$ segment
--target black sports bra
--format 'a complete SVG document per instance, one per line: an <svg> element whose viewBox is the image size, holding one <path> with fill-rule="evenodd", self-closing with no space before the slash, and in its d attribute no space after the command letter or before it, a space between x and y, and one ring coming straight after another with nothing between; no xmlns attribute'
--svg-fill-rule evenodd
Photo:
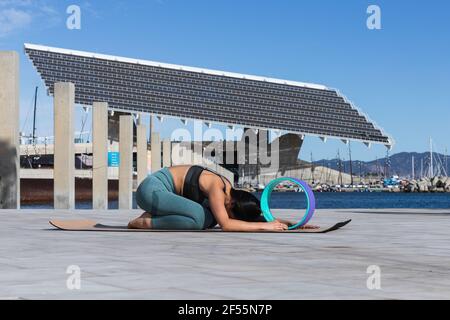
<svg viewBox="0 0 450 320"><path fill-rule="evenodd" d="M183 187L183 192L182 196L195 202L202 204L206 198L200 188L199 182L199 178L201 174L204 170L208 171L217 175L221 178L224 185L223 191L226 193L226 183L221 175L207 168L196 165L191 166L186 174Z"/></svg>

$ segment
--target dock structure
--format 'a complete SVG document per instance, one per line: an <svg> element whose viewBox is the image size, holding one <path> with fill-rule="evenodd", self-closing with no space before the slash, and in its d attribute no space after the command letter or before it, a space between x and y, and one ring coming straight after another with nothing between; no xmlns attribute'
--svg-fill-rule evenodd
<svg viewBox="0 0 450 320"><path fill-rule="evenodd" d="M325 234L186 233L144 233L68 232L55 230L48 224L48 220L61 218L92 219L105 224L124 225L141 212L134 210L121 210L114 214L109 211L92 210L11 210L1 211L0 238L0 299L246 299L448 299L450 295L450 251L448 232L450 228L450 210L427 210L423 209L395 210L318 210L310 223L324 226L348 219L353 221L340 230ZM69 265L79 267L81 279L79 290L70 290L67 286ZM277 217L290 216L285 210L273 210Z"/></svg>

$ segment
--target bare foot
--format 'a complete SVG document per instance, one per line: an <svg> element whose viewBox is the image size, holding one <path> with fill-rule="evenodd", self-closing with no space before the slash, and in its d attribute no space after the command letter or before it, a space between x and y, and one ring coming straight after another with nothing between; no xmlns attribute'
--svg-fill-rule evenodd
<svg viewBox="0 0 450 320"><path fill-rule="evenodd" d="M151 219L151 214L146 212L144 212L141 216L129 222L128 227L130 229L150 229L152 228Z"/></svg>

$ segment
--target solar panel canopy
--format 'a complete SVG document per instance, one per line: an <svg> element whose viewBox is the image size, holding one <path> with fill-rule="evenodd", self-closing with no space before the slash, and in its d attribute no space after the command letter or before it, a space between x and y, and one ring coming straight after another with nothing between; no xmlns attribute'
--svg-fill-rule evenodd
<svg viewBox="0 0 450 320"><path fill-rule="evenodd" d="M75 84L75 103L91 106L95 102L107 102L110 108L135 113L150 113L155 115L202 120L207 122L241 126L260 129L272 129L301 134L361 141L367 143L378 143L390 146L393 140L356 108L336 90L319 85L211 70L84 52L30 44L25 44L25 51L41 76L47 87L49 93L53 95L54 83L61 82L71 82Z"/></svg>

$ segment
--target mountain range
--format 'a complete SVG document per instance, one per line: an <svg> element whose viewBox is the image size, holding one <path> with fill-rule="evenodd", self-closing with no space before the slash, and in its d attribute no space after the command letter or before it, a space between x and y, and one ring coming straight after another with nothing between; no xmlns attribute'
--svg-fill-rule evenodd
<svg viewBox="0 0 450 320"><path fill-rule="evenodd" d="M412 164L414 160L414 174L415 178L422 176L428 175L430 166L430 153L428 152L421 153L413 152L401 152L390 156L387 158L382 158L371 161L352 160L352 167L353 175L359 175L363 176L368 175L384 175L387 171L387 176L397 175L401 177L412 177L413 168ZM448 175L450 166L450 162L447 156L437 153L433 153L433 170L436 175ZM350 173L350 160L341 160L340 162L338 158L329 160L325 159L313 162L315 165L328 167L339 171L339 163L341 163L342 172Z"/></svg>

